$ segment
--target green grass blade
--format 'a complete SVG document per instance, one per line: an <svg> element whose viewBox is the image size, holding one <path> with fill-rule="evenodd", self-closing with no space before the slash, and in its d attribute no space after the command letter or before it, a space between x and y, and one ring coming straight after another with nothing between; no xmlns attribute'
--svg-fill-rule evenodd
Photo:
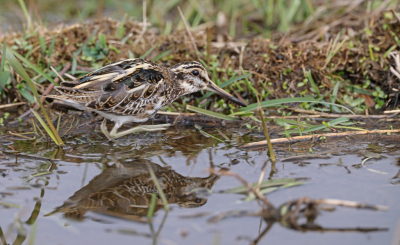
<svg viewBox="0 0 400 245"><path fill-rule="evenodd" d="M275 120L274 118L275 123L281 126L296 125L294 126L305 127L314 127L315 125L305 123L304 121L299 121L299 122L295 120L285 119L280 118L276 118Z"/></svg>
<svg viewBox="0 0 400 245"><path fill-rule="evenodd" d="M153 46L146 52L141 56L138 58L142 59L145 59L157 46L157 44L156 44Z"/></svg>
<svg viewBox="0 0 400 245"><path fill-rule="evenodd" d="M335 106L343 108L355 115L355 113L346 107L341 105L336 104L323 101L321 101L308 97L298 97L294 98L287 98L279 99L264 101L260 103L262 107L264 107L288 103L304 103L302 102L311 103L318 103L326 105L335 105ZM251 111L257 109L258 105L257 103L252 103L254 104L251 104L246 107L239 108L238 111Z"/></svg>
<svg viewBox="0 0 400 245"><path fill-rule="evenodd" d="M207 136L212 138L220 142L224 143L224 141L210 134L209 134L204 131L200 129L198 129L202 134L207 135Z"/></svg>
<svg viewBox="0 0 400 245"><path fill-rule="evenodd" d="M32 21L28 11L25 4L23 0L18 0L20 5L22 9L26 19L27 19L27 27L31 32L32 30Z"/></svg>
<svg viewBox="0 0 400 245"><path fill-rule="evenodd" d="M348 39L347 37L344 38L340 44L336 45L338 38L341 35L337 35L339 36L335 39L333 46L332 44L332 49L327 58L325 65L325 68L329 63L332 58L333 58L343 45Z"/></svg>
<svg viewBox="0 0 400 245"><path fill-rule="evenodd" d="M50 127L54 137L54 139L53 139L57 145L62 145L64 144L58 133L55 128L50 119L45 109L42 104L36 88L29 76L23 68L22 66L13 54L11 50L7 48L6 51L6 57L9 63L14 69L28 84L37 101L39 104L48 124Z"/></svg>
<svg viewBox="0 0 400 245"><path fill-rule="evenodd" d="M56 35L53 35L52 41L50 45L49 50L48 56L50 59L50 55L51 56L54 49L56 37Z"/></svg>
<svg viewBox="0 0 400 245"><path fill-rule="evenodd" d="M234 117L228 116L223 114L210 111L196 107L188 105L187 108L187 110L189 110L202 114L212 117L213 117L225 120L241 120L239 119Z"/></svg>
<svg viewBox="0 0 400 245"><path fill-rule="evenodd" d="M49 59L48 61L47 68L51 67L50 66L50 58L53 52L55 44L56 36L57 35L53 35L52 41L49 48L48 54L47 54Z"/></svg>
<svg viewBox="0 0 400 245"><path fill-rule="evenodd" d="M3 49L2 53L2 57L0 65L0 78L4 69L5 64L6 44L6 38L4 38Z"/></svg>
<svg viewBox="0 0 400 245"><path fill-rule="evenodd" d="M294 0L292 1L291 1L290 5L289 10L288 10L286 15L287 23L292 23L294 17L296 13L297 11L298 13L299 8L301 3L300 0Z"/></svg>
<svg viewBox="0 0 400 245"><path fill-rule="evenodd" d="M323 124L317 126L311 127L302 131L302 133L308 133L319 130L325 129L328 127ZM344 122L350 121L350 118L346 117L340 117L342 118L338 118L331 121L329 121L329 125L333 126ZM280 134L284 134L298 133L298 130L290 130L288 131L287 131L279 133Z"/></svg>
<svg viewBox="0 0 400 245"><path fill-rule="evenodd" d="M314 91L315 92L317 93L318 97L320 96L320 92L317 86L314 81L312 76L311 71L306 71L306 73L308 80L309 80Z"/></svg>
<svg viewBox="0 0 400 245"><path fill-rule="evenodd" d="M46 48L44 36L39 36L39 42L41 49L43 57L46 55Z"/></svg>
<svg viewBox="0 0 400 245"><path fill-rule="evenodd" d="M35 110L31 109L31 110L34 115L38 120L43 127L46 131L49 136L51 137L54 142L58 142L57 141L52 131L51 130L46 124L40 116Z"/></svg>
<svg viewBox="0 0 400 245"><path fill-rule="evenodd" d="M162 58L167 55L172 51L170 50L168 50L160 54L151 60L154 62Z"/></svg>
<svg viewBox="0 0 400 245"><path fill-rule="evenodd" d="M49 81L58 86L59 84L56 82L49 76L43 71L40 68L33 64L25 58L22 56L17 52L11 49L7 49L7 51L8 51L12 53L12 54L18 58L23 62L29 67L35 71L40 74L44 77ZM26 74L25 70L24 70L21 65L21 68ZM17 62L19 63L18 60ZM7 53L9 52L5 52ZM10 63L10 60L9 61Z"/></svg>
<svg viewBox="0 0 400 245"><path fill-rule="evenodd" d="M219 85L220 88L223 88L235 82L243 79L246 78L252 74L244 74L246 75L236 76L238 77L233 77L227 81ZM201 101L207 98L213 94L212 92L207 92L206 94L199 99Z"/></svg>
<svg viewBox="0 0 400 245"><path fill-rule="evenodd" d="M73 56L72 63L71 74L74 75L75 75L77 67L77 60L75 56Z"/></svg>
<svg viewBox="0 0 400 245"><path fill-rule="evenodd" d="M40 101L40 98L37 92L37 90L35 86L31 80L29 76L26 72L13 54L12 50L8 49L6 49L6 51L5 56L6 56L9 63L14 69L28 84L31 90L34 94L37 100Z"/></svg>
<svg viewBox="0 0 400 245"><path fill-rule="evenodd" d="M335 85L333 91L332 90L332 95L330 97L330 103L335 103L337 99L337 97L338 91L341 83L339 80ZM337 112L340 112L340 110L335 106L330 106L331 113L333 109L334 110Z"/></svg>
<svg viewBox="0 0 400 245"><path fill-rule="evenodd" d="M126 21L127 15L128 14L124 14L123 19L117 29L115 33L115 37L116 37L120 39L122 38L124 33L125 33L125 29L124 26Z"/></svg>
<svg viewBox="0 0 400 245"><path fill-rule="evenodd" d="M150 205L148 211L147 217L149 220L152 219L154 213L157 197L156 193L152 193Z"/></svg>
<svg viewBox="0 0 400 245"><path fill-rule="evenodd" d="M383 57L386 59L389 55L389 54L398 46L394 45L392 46L384 53Z"/></svg>

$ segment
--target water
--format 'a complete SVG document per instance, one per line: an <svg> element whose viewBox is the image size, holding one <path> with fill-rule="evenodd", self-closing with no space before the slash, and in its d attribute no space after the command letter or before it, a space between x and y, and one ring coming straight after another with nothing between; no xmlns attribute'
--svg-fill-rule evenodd
<svg viewBox="0 0 400 245"><path fill-rule="evenodd" d="M8 146L23 154L19 156L15 166L15 157L11 154L2 155L0 159L0 220L3 237L10 244L28 244L30 239L36 244L234 244L250 244L267 228L267 223L259 217L228 217L216 223L209 223L210 218L228 211L241 210L258 212L262 205L256 201L242 202L245 195L220 193L225 190L242 185L236 178L229 176L218 177L209 172L210 168L235 172L249 182L257 182L264 164L268 158L265 150L257 151L243 150L240 146L243 142L261 140L261 134L256 132L250 135L244 135L245 130L231 129L223 131L233 140L232 144L223 143L200 133L192 127L179 126L162 133L141 134L122 139L119 145L106 143L103 135L89 134L90 141L84 134L69 137L64 148L60 150L53 145L41 142L14 140L5 134L0 137L3 151L14 152ZM278 222L274 222L257 244L395 244L395 232L399 233L400 211L399 185L400 181L400 147L395 135L368 136L330 139L322 143L303 142L295 144L274 146L279 158L309 153L311 147L315 154L331 152L326 160L321 158L278 162L273 167L268 161L264 179L299 178L308 178L303 185L278 190L267 195L268 200L276 207L291 200L307 196L313 199L325 198L346 200L389 207L389 211L377 211L344 207L337 207L333 212L321 211L313 223L327 230L323 231L298 231ZM162 186L169 186L167 196L171 209L167 215L162 208L161 200L157 200L156 210L151 225L147 221L146 217L154 186L148 171L147 163L153 168ZM368 160L361 166L366 151L378 153L382 158ZM358 228L379 228L384 230L367 232L354 231ZM59 211L47 216L65 203L67 217ZM205 128L206 132L222 139L214 128ZM111 202L115 206L107 212L103 208ZM121 186L121 182L132 189L129 194ZM31 177L40 172L52 172L46 175ZM93 200L101 200L104 206L96 205ZM209 193L200 187L210 187L213 193ZM301 219L298 224L305 224L307 220ZM56 159L51 162L45 158ZM198 189L194 192L189 192L194 188Z"/></svg>

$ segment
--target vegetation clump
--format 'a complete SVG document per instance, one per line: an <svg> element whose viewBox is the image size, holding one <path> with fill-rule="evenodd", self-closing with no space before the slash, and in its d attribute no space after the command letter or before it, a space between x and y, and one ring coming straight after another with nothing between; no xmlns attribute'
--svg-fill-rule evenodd
<svg viewBox="0 0 400 245"><path fill-rule="evenodd" d="M292 19L281 20L281 25L267 17L272 13L264 12L255 19L236 13L237 18L232 20L232 13L219 13L215 19L206 17L197 22L189 15L190 30L184 28L172 30L171 23L166 26L156 22L157 27L148 27L149 23L133 21L125 16L121 21L106 18L83 22L67 26L61 25L49 30L41 24L34 24L22 32L5 34L0 40L26 60L21 60L28 73L35 83L39 92L43 94L50 83L48 77L56 78L51 66L59 73L67 63L73 64L67 73L76 77L111 62L128 58L144 58L166 65L170 65L189 60L199 60L208 68L213 80L219 85L234 77L248 74L248 76L229 84L225 89L248 103L255 103L257 95L263 100L292 97L312 97L319 100L345 105L360 113L368 109L396 108L398 104L399 79L389 70L394 63L390 54L398 49L400 42L399 15L393 6L385 2L371 6L362 2L355 4L348 1L338 1L343 4L330 5L328 11L321 15L317 12L321 7L318 2L304 1L309 4L299 6L295 11ZM32 92L23 80L6 64L0 78L0 103L35 102ZM211 100L204 101L205 97L196 93L192 98L175 104L170 110L179 109L182 103L198 106L211 110L220 111L231 107L216 97ZM277 9L290 6L273 2ZM303 102L302 107L306 109L311 108L309 104ZM233 11L241 8L235 5ZM38 69L48 76L38 73ZM264 16L266 21L259 22ZM337 113L342 111L335 107Z"/></svg>

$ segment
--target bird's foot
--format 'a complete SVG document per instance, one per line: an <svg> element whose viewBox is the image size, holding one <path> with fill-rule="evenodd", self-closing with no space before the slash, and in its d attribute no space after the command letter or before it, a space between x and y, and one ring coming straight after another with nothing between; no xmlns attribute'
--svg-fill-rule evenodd
<svg viewBox="0 0 400 245"><path fill-rule="evenodd" d="M168 129L168 127L172 125L170 124L148 125L141 125L121 132L117 132L117 128L115 127L110 131L112 132L108 132L106 125L106 120L108 119L104 119L101 125L101 130L106 137L111 141L115 143L115 139L119 138L126 135L139 132L144 132L159 131Z"/></svg>

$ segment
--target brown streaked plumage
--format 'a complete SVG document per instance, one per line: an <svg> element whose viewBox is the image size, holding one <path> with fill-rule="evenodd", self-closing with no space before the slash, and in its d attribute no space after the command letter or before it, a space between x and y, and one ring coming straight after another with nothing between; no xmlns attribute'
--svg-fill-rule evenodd
<svg viewBox="0 0 400 245"><path fill-rule="evenodd" d="M168 105L181 96L201 90L208 90L216 93L232 101L241 106L247 106L231 95L220 88L209 79L206 69L199 62L193 61L181 63L171 67L166 67L158 65L150 61L142 59L129 59L112 63L101 68L82 77L75 81L61 83L61 86L55 87L58 94L47 96L48 97L61 100L80 110L87 110L96 112L105 118L101 128L104 134L111 140L134 132L163 130L167 128L170 124L154 125L146 125L140 126L121 132L116 132L124 123L131 122L139 123L144 122L151 118L163 107ZM110 134L105 125L106 118L114 121L115 125Z"/></svg>
<svg viewBox="0 0 400 245"><path fill-rule="evenodd" d="M123 163L117 161L116 164L108 167L90 181L88 184L77 191L62 205L46 216L56 213L63 213L66 217L76 219L83 219L87 211L91 211L108 214L129 219L136 219L147 215L150 206L152 194L158 192L156 187L150 175L148 167L150 165L153 170L158 181L163 190L169 204L177 204L181 207L186 208L193 208L202 206L207 203L207 198L198 197L192 190L200 188L211 189L220 177L214 174L204 178L196 177L185 177L172 170L170 166L164 167L144 159L137 159L132 161ZM160 196L157 194L155 212L164 206Z"/></svg>

